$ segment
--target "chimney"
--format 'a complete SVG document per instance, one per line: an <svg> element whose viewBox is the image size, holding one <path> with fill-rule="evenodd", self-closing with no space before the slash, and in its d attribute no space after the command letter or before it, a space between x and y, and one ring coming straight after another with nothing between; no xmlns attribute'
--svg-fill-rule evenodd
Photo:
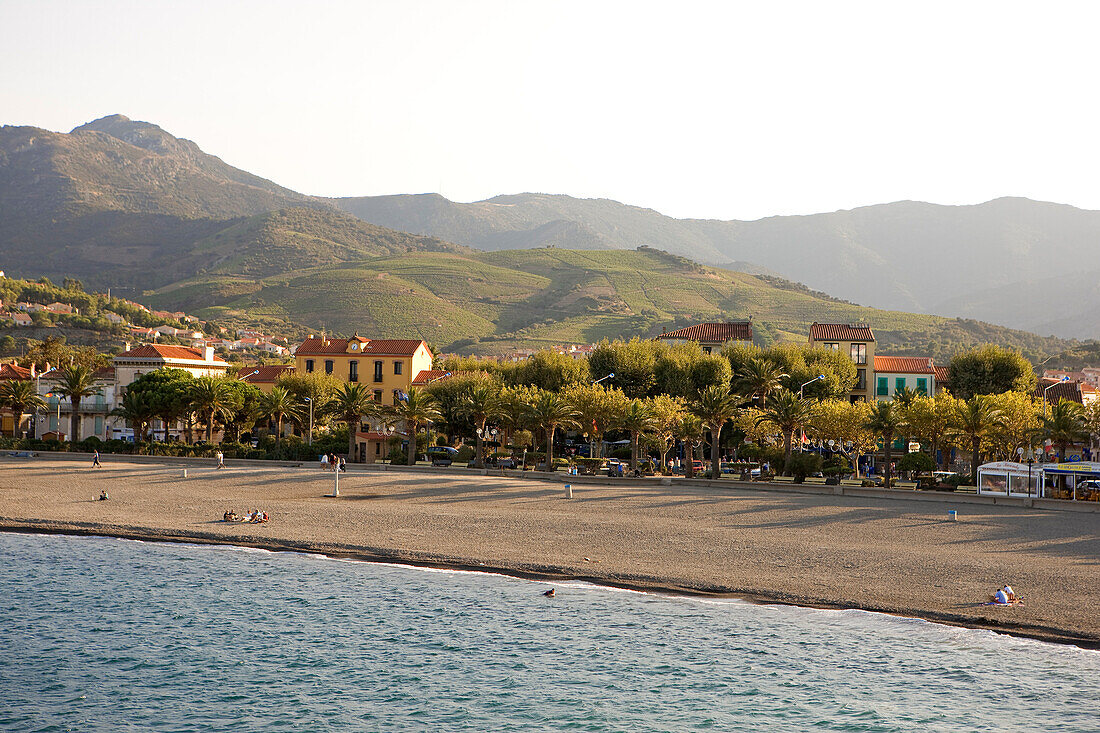
<svg viewBox="0 0 1100 733"><path fill-rule="evenodd" d="M209 362L214 360L214 346L204 346L203 351L204 360Z"/></svg>
<svg viewBox="0 0 1100 733"><path fill-rule="evenodd" d="M131 342L126 340L123 344L123 351L125 352L131 350L132 346Z"/></svg>

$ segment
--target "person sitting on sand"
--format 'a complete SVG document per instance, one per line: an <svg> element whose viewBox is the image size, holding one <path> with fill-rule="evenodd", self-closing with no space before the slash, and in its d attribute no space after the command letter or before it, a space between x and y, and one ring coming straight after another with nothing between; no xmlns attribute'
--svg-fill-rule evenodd
<svg viewBox="0 0 1100 733"><path fill-rule="evenodd" d="M1014 591L1008 584L1003 586L1002 590L1010 603L1014 603L1018 600Z"/></svg>
<svg viewBox="0 0 1100 733"><path fill-rule="evenodd" d="M263 511L261 515L260 522L263 523L268 521L268 515L266 511Z"/></svg>
<svg viewBox="0 0 1100 733"><path fill-rule="evenodd" d="M542 594L546 597L554 597L555 595L555 589L552 588Z"/></svg>
<svg viewBox="0 0 1100 733"><path fill-rule="evenodd" d="M108 492L107 494L106 490L102 490L100 495L98 499L100 501L105 501L109 499Z"/></svg>
<svg viewBox="0 0 1100 733"><path fill-rule="evenodd" d="M1008 596L1003 589L998 589L994 594L992 603L995 605L1009 605L1010 601Z"/></svg>

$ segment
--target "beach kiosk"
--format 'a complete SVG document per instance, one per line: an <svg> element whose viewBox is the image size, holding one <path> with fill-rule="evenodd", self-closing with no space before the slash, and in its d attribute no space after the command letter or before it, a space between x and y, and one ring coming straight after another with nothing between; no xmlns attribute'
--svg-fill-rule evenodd
<svg viewBox="0 0 1100 733"><path fill-rule="evenodd" d="M1039 489L1042 485L1043 468L1036 465L1030 466L1026 463L1000 461L981 465L978 469L978 480L977 493L983 495L1023 497L1035 497L1042 496Z"/></svg>
<svg viewBox="0 0 1100 733"><path fill-rule="evenodd" d="M1075 500L1082 498L1078 489L1082 482L1089 480L1100 480L1100 462L1077 461L1073 462L1043 464L1042 496L1056 498L1067 498ZM1092 494L1089 489L1085 494Z"/></svg>

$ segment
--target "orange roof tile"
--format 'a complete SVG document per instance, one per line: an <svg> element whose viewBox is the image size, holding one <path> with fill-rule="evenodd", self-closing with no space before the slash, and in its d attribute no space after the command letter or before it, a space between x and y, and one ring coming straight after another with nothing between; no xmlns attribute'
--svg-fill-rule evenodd
<svg viewBox="0 0 1100 733"><path fill-rule="evenodd" d="M1083 395L1089 391L1087 387L1076 381L1068 381L1062 382L1049 379L1044 379L1039 382L1034 394L1042 400L1044 393L1047 403L1055 404L1064 399L1079 403L1084 403Z"/></svg>
<svg viewBox="0 0 1100 733"><path fill-rule="evenodd" d="M942 386L947 385L949 381L949 367L945 366L934 366L935 374L935 378L937 385Z"/></svg>
<svg viewBox="0 0 1100 733"><path fill-rule="evenodd" d="M16 380L25 381L31 379L31 370L12 363L0 365L0 380Z"/></svg>
<svg viewBox="0 0 1100 733"><path fill-rule="evenodd" d="M428 370L421 370L412 381L412 386L424 386L434 381L453 375L452 373L445 370L439 370L432 369Z"/></svg>
<svg viewBox="0 0 1100 733"><path fill-rule="evenodd" d="M933 360L928 357L907 357L881 356L875 355L874 360L874 372L893 373L924 374L935 374L935 368Z"/></svg>
<svg viewBox="0 0 1100 733"><path fill-rule="evenodd" d="M730 340L752 340L752 322L707 323L697 324L661 334L657 339L680 339L711 343L724 343Z"/></svg>
<svg viewBox="0 0 1100 733"><path fill-rule="evenodd" d="M816 341L876 341L870 326L860 325L834 324L820 324L815 322L811 325L809 333L810 339Z"/></svg>

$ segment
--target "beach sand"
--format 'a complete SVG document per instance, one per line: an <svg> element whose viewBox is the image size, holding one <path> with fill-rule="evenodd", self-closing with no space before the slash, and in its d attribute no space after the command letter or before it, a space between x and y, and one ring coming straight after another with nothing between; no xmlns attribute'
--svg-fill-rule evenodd
<svg viewBox="0 0 1100 733"><path fill-rule="evenodd" d="M334 477L315 468L190 468L186 479L176 467L110 461L96 470L85 464L44 459L0 459L0 529L93 533L136 538L218 542L419 564L498 571L526 577L575 578L639 589L728 594L748 599L822 607L861 608L1100 648L1100 514L960 504L958 522L947 521L947 506L941 503L696 487L637 485L574 486L574 499L566 498L561 484L505 478L417 472L349 472L341 477L341 497L329 498ZM980 605L1004 582L1026 600L1022 607L992 607ZM272 516L267 525L221 522L226 508L242 513L257 507ZM93 500L105 488L110 501Z"/></svg>

